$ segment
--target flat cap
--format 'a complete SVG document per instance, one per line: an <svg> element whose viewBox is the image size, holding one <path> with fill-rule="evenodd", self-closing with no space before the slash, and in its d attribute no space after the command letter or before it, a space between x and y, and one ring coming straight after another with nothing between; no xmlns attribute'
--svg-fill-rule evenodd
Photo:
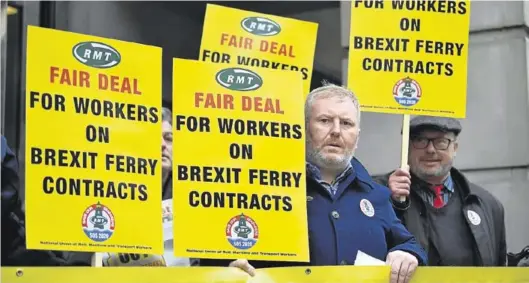
<svg viewBox="0 0 529 283"><path fill-rule="evenodd" d="M411 133L423 130L428 129L440 130L446 132L454 132L456 136L462 131L462 127L459 121L453 118L444 117L424 116L414 116L410 121L410 133Z"/></svg>

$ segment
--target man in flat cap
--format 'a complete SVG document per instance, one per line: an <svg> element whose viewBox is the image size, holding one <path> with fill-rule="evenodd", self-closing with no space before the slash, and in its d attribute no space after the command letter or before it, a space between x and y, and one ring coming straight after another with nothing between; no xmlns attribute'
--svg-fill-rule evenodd
<svg viewBox="0 0 529 283"><path fill-rule="evenodd" d="M504 209L501 203L491 194L484 189L466 179L462 173L452 166L458 147L457 137L463 128L457 119L425 116L416 116L410 122L410 137L408 163L410 168L398 169L377 180L391 189L393 205L397 215L428 253L429 266L506 266L506 247L504 217Z"/></svg>

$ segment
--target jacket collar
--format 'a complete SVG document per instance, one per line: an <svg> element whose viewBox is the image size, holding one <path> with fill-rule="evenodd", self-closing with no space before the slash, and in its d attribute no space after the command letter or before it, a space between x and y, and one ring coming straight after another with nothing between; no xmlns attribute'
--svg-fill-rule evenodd
<svg viewBox="0 0 529 283"><path fill-rule="evenodd" d="M306 162L306 166L307 176L319 182L323 181L322 180L321 172L319 168L315 165L312 164L308 162ZM354 172L354 169L353 169L351 164L347 164L349 165L337 176L333 182L341 182Z"/></svg>
<svg viewBox="0 0 529 283"><path fill-rule="evenodd" d="M166 180L162 180L162 200L171 199L173 196L173 184L172 171L167 174L169 174Z"/></svg>
<svg viewBox="0 0 529 283"><path fill-rule="evenodd" d="M457 183L461 191L461 193L465 201L470 199L473 198L479 198L478 196L478 192L476 192L473 186L470 186L470 183L466 177L457 169L453 167L452 168L450 172L450 173L453 179L454 183Z"/></svg>
<svg viewBox="0 0 529 283"><path fill-rule="evenodd" d="M353 182L358 181L358 185L357 187L365 192L369 192L374 189L376 184L366 169L356 157L353 157L350 163L351 165L350 170L351 172L347 174L344 178L340 183L337 195L342 192L343 192L345 188L350 186ZM309 171L310 165L307 168L307 178L314 180L317 180L313 176Z"/></svg>
<svg viewBox="0 0 529 283"><path fill-rule="evenodd" d="M364 191L368 192L374 189L374 187L376 183L375 182L370 175L367 170L359 160L355 157L352 158L351 164L353 167L355 174L356 179L361 182L360 187L365 190Z"/></svg>
<svg viewBox="0 0 529 283"><path fill-rule="evenodd" d="M4 159L8 152L7 151L7 146L8 148L7 142L4 136L2 134L1 137L1 161L3 164Z"/></svg>

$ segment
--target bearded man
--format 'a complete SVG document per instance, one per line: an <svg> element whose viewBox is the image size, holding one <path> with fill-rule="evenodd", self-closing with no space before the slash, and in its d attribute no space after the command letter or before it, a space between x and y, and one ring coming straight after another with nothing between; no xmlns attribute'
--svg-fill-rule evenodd
<svg viewBox="0 0 529 283"><path fill-rule="evenodd" d="M427 263L425 252L401 223L395 214L390 199L389 189L375 182L364 167L354 156L360 130L360 114L359 103L355 95L346 88L330 84L326 84L314 90L308 95L305 106L306 135L307 200L310 258L310 263L275 262L265 261L249 261L242 259L226 262L219 260L201 260L201 265L224 266L228 265L240 268L253 275L256 268L302 265L322 266L337 265L354 265L357 255L360 251L385 262L391 266L391 282L408 282L417 266Z"/></svg>
<svg viewBox="0 0 529 283"><path fill-rule="evenodd" d="M398 216L427 252L430 266L506 266L507 259L504 208L500 201L485 189L469 181L460 171L453 167L458 147L458 137L463 128L458 120L450 118L427 116L416 116L410 122L410 137L408 163L410 168L396 169L377 180L390 188L394 206Z"/></svg>

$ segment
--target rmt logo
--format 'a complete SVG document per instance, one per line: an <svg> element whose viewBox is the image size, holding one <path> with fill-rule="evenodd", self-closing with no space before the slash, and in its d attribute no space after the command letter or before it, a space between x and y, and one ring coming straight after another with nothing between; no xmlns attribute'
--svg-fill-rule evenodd
<svg viewBox="0 0 529 283"><path fill-rule="evenodd" d="M258 17L248 17L243 19L241 23L242 28L248 32L260 36L271 36L276 35L280 33L281 29L280 25L272 20L266 18Z"/></svg>
<svg viewBox="0 0 529 283"><path fill-rule="evenodd" d="M221 85L226 88L231 90L242 91L250 91L255 90L261 87L263 83L262 79L259 75L252 71L240 68L228 68L224 69L217 73L216 77L216 81Z"/></svg>
<svg viewBox="0 0 529 283"><path fill-rule="evenodd" d="M88 66L96 68L110 68L115 66L119 64L121 60L121 56L119 52L114 48L106 44L98 42L81 42L73 47L73 54L76 59L80 62Z"/></svg>

